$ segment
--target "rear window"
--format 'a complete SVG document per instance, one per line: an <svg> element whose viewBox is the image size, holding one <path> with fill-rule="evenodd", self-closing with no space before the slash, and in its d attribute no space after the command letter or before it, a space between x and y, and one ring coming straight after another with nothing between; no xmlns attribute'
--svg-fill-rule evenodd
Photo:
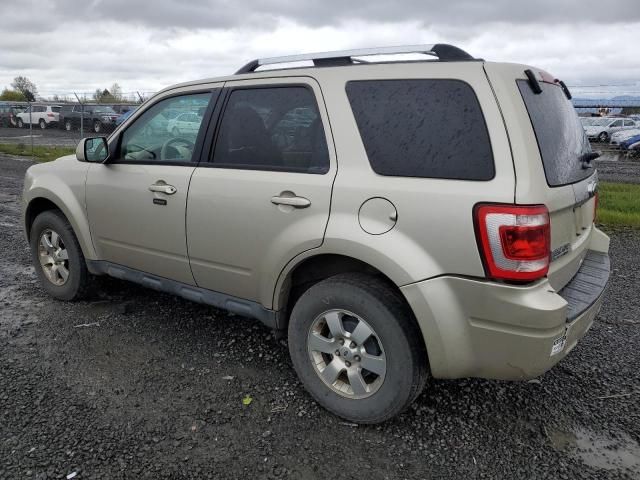
<svg viewBox="0 0 640 480"><path fill-rule="evenodd" d="M446 79L414 79L408 80L380 80L352 81L347 84L346 90L372 170L381 175L468 180L491 180L494 176L494 167L492 151L486 124L477 98L471 87L463 81Z"/></svg>
<svg viewBox="0 0 640 480"><path fill-rule="evenodd" d="M592 168L582 169L582 157L592 151L582 125L572 104L566 97L560 87L546 83L541 83L542 93L534 94L527 80L517 80L517 84L525 104L534 130L542 160L547 182L551 187L567 185L578 182L590 176L593 172Z"/></svg>
<svg viewBox="0 0 640 480"><path fill-rule="evenodd" d="M55 107L51 107L51 110L54 112L60 112L61 108L62 107L56 106Z"/></svg>

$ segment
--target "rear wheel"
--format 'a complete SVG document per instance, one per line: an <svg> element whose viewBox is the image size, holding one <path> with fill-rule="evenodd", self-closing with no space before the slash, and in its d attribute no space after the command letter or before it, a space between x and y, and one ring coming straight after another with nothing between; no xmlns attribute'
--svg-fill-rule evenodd
<svg viewBox="0 0 640 480"><path fill-rule="evenodd" d="M53 297L62 300L74 300L82 297L87 293L90 280L90 276L78 241L68 221L59 211L49 210L38 215L32 225L30 233L30 243L33 262L42 286Z"/></svg>
<svg viewBox="0 0 640 480"><path fill-rule="evenodd" d="M66 120L64 126L66 131L71 131L72 129L72 124L70 120Z"/></svg>
<svg viewBox="0 0 640 480"><path fill-rule="evenodd" d="M39 123L39 127L44 130L44 129L48 128L47 127L46 123L44 119L40 119L38 123Z"/></svg>
<svg viewBox="0 0 640 480"><path fill-rule="evenodd" d="M404 410L422 390L428 373L427 360L420 331L407 305L399 294L380 280L370 276L359 274L344 274L326 279L313 286L302 295L293 308L289 325L289 349L293 364L303 385L319 403L332 412L350 421L361 423L377 423L389 419Z"/></svg>
<svg viewBox="0 0 640 480"><path fill-rule="evenodd" d="M102 130L102 126L101 122L97 121L95 121L93 125L93 129L95 133L100 133Z"/></svg>

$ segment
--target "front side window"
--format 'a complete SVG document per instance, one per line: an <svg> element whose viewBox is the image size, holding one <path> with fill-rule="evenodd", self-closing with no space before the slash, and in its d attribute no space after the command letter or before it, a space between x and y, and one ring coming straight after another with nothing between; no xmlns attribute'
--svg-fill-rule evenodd
<svg viewBox="0 0 640 480"><path fill-rule="evenodd" d="M315 98L311 89L301 86L238 89L231 92L222 120L213 157L214 166L225 168L290 171L295 172L324 174L329 170L329 157L325 134Z"/></svg>
<svg viewBox="0 0 640 480"><path fill-rule="evenodd" d="M470 180L491 180L494 176L494 165L490 139L480 105L472 88L464 81L444 79L406 79L402 80L378 80L352 81L347 84L346 91L372 170L381 175L394 176Z"/></svg>
<svg viewBox="0 0 640 480"><path fill-rule="evenodd" d="M122 134L120 146L119 161L127 163L144 162L176 162L180 163L195 161L193 154L197 138L202 128L203 116L212 97L212 93L200 93L173 97L162 100L148 109L129 126ZM178 119L190 117L189 128L185 128Z"/></svg>

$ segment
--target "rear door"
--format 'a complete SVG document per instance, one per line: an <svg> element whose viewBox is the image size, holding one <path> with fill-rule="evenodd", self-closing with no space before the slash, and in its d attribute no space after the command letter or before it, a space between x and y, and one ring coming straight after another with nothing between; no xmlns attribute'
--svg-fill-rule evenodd
<svg viewBox="0 0 640 480"><path fill-rule="evenodd" d="M308 77L229 82L225 83L226 97L215 142L208 164L200 164L192 176L187 209L187 230L189 255L193 274L198 286L249 300L259 301L269 309L272 301L273 283L288 261L303 251L319 246L322 242L329 215L332 185L336 170L336 161L327 145L331 145L327 118L318 84Z"/></svg>
<svg viewBox="0 0 640 480"><path fill-rule="evenodd" d="M510 135L516 173L516 204L545 204L549 210L551 223L551 262L548 276L551 284L555 289L560 289L574 276L587 252L593 225L597 177L592 158L592 150L572 103L565 95L560 85L548 74L537 69L532 69L543 92L535 93L524 72L530 67L522 65L488 63L485 68L497 94Z"/></svg>

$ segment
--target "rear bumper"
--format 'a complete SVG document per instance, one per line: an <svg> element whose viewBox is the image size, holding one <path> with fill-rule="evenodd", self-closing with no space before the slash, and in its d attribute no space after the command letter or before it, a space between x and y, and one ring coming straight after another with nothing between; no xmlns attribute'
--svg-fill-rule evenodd
<svg viewBox="0 0 640 480"><path fill-rule="evenodd" d="M457 277L440 277L402 287L402 291L412 307L423 332L433 376L437 378L475 377L512 380L533 378L547 371L568 354L589 329L599 311L609 276L608 238L602 233L594 230L598 237L591 247L606 251L590 250L586 252L581 267L571 282L557 293L545 279L531 286L515 286Z"/></svg>

